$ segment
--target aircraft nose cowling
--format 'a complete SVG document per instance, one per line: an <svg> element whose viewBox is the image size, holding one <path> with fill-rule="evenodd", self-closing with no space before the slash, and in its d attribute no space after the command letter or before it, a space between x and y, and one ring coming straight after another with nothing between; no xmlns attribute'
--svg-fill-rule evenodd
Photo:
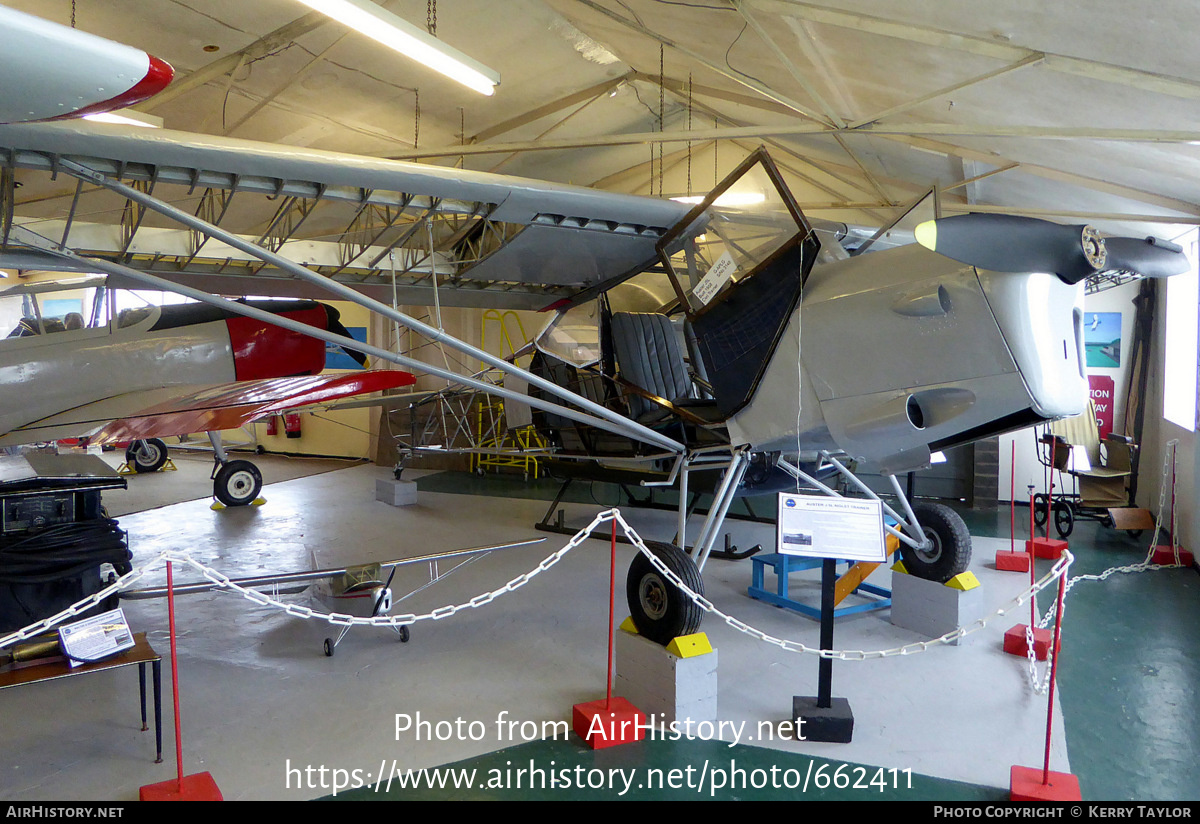
<svg viewBox="0 0 1200 824"><path fill-rule="evenodd" d="M1030 396L1030 407L1040 416L1051 419L1081 414L1084 410L1088 396L1082 325L1083 284L1069 285L1054 275L1043 273L1014 274L979 271L979 280L993 310L995 318Z"/></svg>
<svg viewBox="0 0 1200 824"><path fill-rule="evenodd" d="M234 359L236 379L240 381L256 379L318 374L323 370L325 362L325 343L318 339L243 316L226 318ZM307 324L321 330L327 330L327 315L323 304L312 303L300 308L277 312L280 316Z"/></svg>

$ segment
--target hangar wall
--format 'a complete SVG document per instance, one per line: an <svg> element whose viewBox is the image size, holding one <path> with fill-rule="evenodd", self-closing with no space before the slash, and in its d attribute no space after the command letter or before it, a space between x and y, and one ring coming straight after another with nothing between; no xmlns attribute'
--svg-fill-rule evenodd
<svg viewBox="0 0 1200 824"><path fill-rule="evenodd" d="M1200 500L1200 440L1195 434L1163 418L1165 317L1166 282L1156 281L1156 306L1147 392L1147 410L1138 495L1138 504L1154 512L1158 511L1165 446L1170 440L1179 439L1177 450L1176 509L1181 545L1194 552L1200 548L1200 528L1196 510ZM1198 352L1196 368L1200 371L1200 352ZM1168 489L1167 506L1170 501Z"/></svg>

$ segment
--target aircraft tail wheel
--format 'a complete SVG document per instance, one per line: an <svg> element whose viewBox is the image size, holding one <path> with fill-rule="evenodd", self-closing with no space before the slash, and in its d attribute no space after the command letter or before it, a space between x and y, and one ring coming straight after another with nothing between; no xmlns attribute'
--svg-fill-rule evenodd
<svg viewBox="0 0 1200 824"><path fill-rule="evenodd" d="M400 626L399 629L399 638L402 643L407 643L410 638L410 634L408 626Z"/></svg>
<svg viewBox="0 0 1200 824"><path fill-rule="evenodd" d="M1053 511L1056 531L1060 538L1066 539L1072 532L1075 518L1072 505L1067 501L1058 501L1054 503Z"/></svg>
<svg viewBox="0 0 1200 824"><path fill-rule="evenodd" d="M332 657L335 649L335 644L331 638L325 638L323 646L324 650L324 654L328 657Z"/></svg>
<svg viewBox="0 0 1200 824"><path fill-rule="evenodd" d="M125 455L126 464L134 469L138 473L150 473L159 470L168 460L168 450L166 445L161 439L153 438L144 440L135 441L127 447Z"/></svg>
<svg viewBox="0 0 1200 824"><path fill-rule="evenodd" d="M675 637L698 632L704 611L656 569L640 551L631 564L627 577L627 599L633 621L640 634L648 639L665 646ZM698 569L689 556L676 546L658 542L646 542L647 548L667 566L681 581L698 594L703 595L703 580Z"/></svg>
<svg viewBox="0 0 1200 824"><path fill-rule="evenodd" d="M920 523L929 542L923 549L914 549L906 544L901 544L901 553L905 567L908 572L918 577L943 583L958 574L967 570L971 556L971 538L965 523L960 516L949 507L941 504L920 503L913 506L914 513Z"/></svg>
<svg viewBox="0 0 1200 824"><path fill-rule="evenodd" d="M262 475L254 464L244 460L234 460L223 464L216 474L214 481L214 495L222 503L229 507L250 505L257 497L262 487Z"/></svg>

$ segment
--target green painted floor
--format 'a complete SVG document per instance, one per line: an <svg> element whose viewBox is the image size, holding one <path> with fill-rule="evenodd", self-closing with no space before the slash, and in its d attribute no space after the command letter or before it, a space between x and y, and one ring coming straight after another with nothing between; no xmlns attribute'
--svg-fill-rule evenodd
<svg viewBox="0 0 1200 824"><path fill-rule="evenodd" d="M1200 684L1200 573L1191 568L1113 575L1103 582L1079 580L1071 591L1063 621L1063 654L1058 675L1058 688L1065 721L1070 762L1086 800L1200 800L1200 718L1195 697ZM576 740L536 742L452 765L475 771L476 785L485 785L495 770L542 769L545 788L502 791L483 789L399 789L395 784L384 794L366 789L338 796L346 799L403 798L562 798L562 787L548 787L551 769L558 778L599 780L593 770L638 770L634 773L605 773L622 783L624 775L636 775L623 797L610 789L573 791L571 798L713 798L725 800L772 798L767 788L753 787L755 780L769 780L772 766L781 782L810 778L805 798L846 799L998 800L1006 795L998 790L918 775L908 776L877 775L877 768L848 766L842 774L867 787L819 788L811 782L823 764L828 775L841 764L747 746L730 747L722 743L650 741L593 753ZM1091 521L1078 521L1070 542L1076 561L1071 575L1097 574L1112 567L1139 563L1145 555L1149 533L1136 540ZM420 490L552 500L559 485L550 479L525 482L518 476L475 476L464 473L440 473L419 479ZM987 513L960 509L973 535L1002 538L1009 535L1010 512L1005 508ZM705 763L736 777L732 763L747 770L739 779L751 788L713 788L711 779L697 792L698 775L685 773ZM610 485L577 483L565 500L609 506L620 503L618 490ZM650 765L662 771L663 786L646 787ZM1028 526L1027 509L1017 508L1018 537ZM797 799L798 789L781 788L777 797ZM678 789L668 787L670 770L677 770Z"/></svg>

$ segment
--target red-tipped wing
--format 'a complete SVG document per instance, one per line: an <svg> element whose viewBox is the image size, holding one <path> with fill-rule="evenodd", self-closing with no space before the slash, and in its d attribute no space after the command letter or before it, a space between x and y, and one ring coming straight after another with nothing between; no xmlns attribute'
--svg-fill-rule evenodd
<svg viewBox="0 0 1200 824"><path fill-rule="evenodd" d="M106 443L237 428L251 421L287 410L352 396L408 386L416 382L414 375L401 371L370 371L330 376L308 376L266 379L211 386L146 407L109 423L92 439L92 443Z"/></svg>

